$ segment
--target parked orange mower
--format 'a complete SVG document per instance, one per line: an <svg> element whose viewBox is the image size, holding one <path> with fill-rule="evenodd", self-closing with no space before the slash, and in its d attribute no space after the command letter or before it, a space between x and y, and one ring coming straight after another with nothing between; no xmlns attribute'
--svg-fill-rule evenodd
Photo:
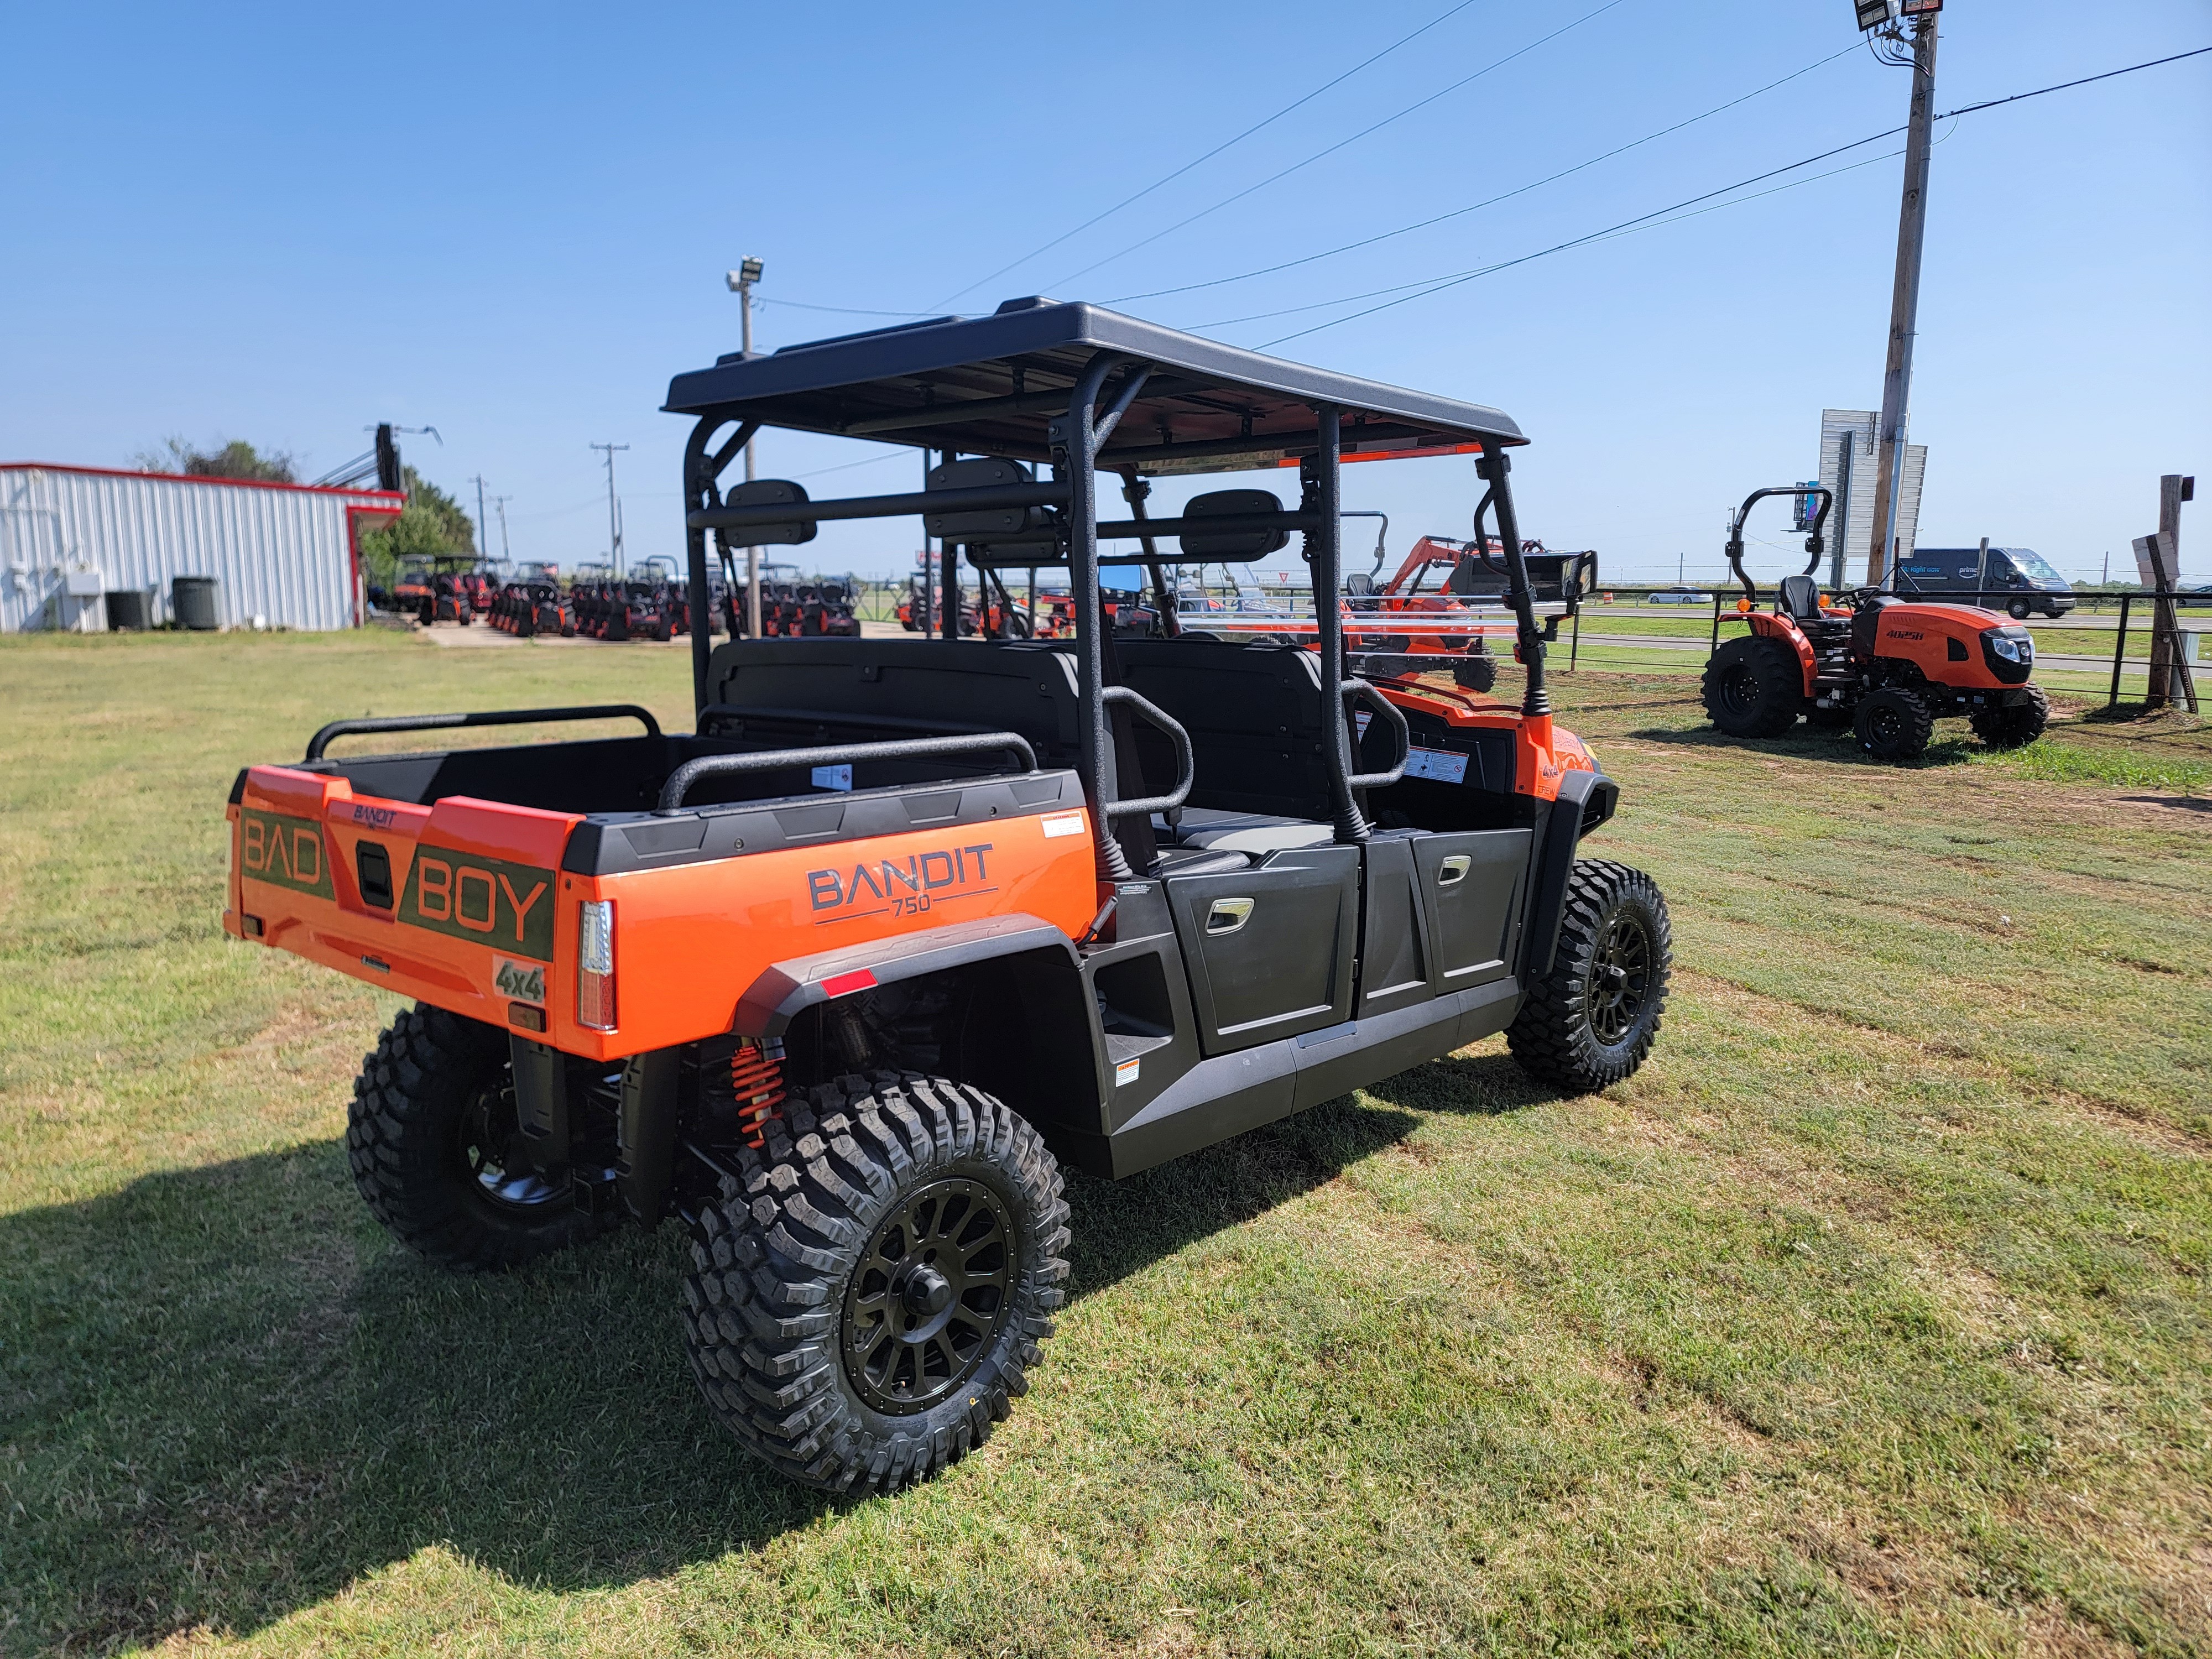
<svg viewBox="0 0 2212 1659"><path fill-rule="evenodd" d="M1824 601L1813 574L1825 549L1821 532L1833 500L1826 488L1792 486L1757 489L1746 498L1733 520L1725 553L1745 595L1736 607L1751 631L1717 647L1703 674L1703 700L1711 723L1729 736L1753 738L1779 737L1803 715L1816 726L1851 726L1863 750L1878 759L1908 761L1927 750L1936 719L1966 716L1978 737L1995 747L2018 747L2036 740L2048 721L2048 698L2031 680L2035 650L2029 631L1997 612L1969 605L1905 601L1875 587L1863 587ZM1782 578L1771 611L1759 611L1758 589L1743 568L1743 525L1753 504L1767 495L1817 495L1820 503L1805 544L1809 558L1805 571Z"/></svg>

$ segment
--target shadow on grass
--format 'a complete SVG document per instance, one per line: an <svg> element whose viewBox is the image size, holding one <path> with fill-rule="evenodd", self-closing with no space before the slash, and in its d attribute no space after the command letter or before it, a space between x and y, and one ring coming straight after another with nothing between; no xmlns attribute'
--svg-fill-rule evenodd
<svg viewBox="0 0 2212 1659"><path fill-rule="evenodd" d="M0 1616L0 1642L106 1649L198 1626L246 1631L325 1599L353 1580L439 1543L516 1580L566 1589L618 1584L765 1542L831 1510L829 1501L770 1475L720 1429L696 1390L681 1350L676 1285L689 1257L681 1226L623 1233L504 1278L459 1279L422 1267L374 1227L354 1194L339 1143L144 1178L112 1196L0 1218L0 1528L14 1605ZM1346 1097L1119 1184L1073 1176L1074 1295L1079 1298L1314 1187L1411 1132L1423 1110L1506 1111L1543 1098L1504 1057L1439 1062L1402 1075L1365 1100Z"/></svg>
<svg viewBox="0 0 2212 1659"><path fill-rule="evenodd" d="M1936 769L1970 763L1986 748L1977 741L1963 738L1940 738L1915 760L1900 762L1877 761L1861 750L1849 727L1829 731L1802 726L1790 734L1771 739L1746 739L1729 737L1708 726L1687 727L1650 726L1632 730L1625 735L1636 739L1690 748L1741 750L1749 754L1816 761L1863 767L1908 770Z"/></svg>

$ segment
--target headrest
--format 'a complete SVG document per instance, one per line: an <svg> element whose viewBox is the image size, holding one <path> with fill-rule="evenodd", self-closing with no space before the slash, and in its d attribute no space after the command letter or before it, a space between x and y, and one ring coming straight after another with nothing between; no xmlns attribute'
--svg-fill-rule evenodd
<svg viewBox="0 0 2212 1659"><path fill-rule="evenodd" d="M1182 551L1193 559L1208 562L1254 560L1281 550L1288 541L1288 529L1279 527L1194 533L1187 531L1179 537ZM1200 518L1281 514L1281 503L1273 492L1263 489L1234 489L1196 495L1185 504L1182 515L1186 520Z"/></svg>

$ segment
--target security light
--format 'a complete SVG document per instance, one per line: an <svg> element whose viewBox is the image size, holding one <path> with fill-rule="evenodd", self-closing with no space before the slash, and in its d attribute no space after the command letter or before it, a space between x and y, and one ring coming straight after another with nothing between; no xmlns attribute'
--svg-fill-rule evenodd
<svg viewBox="0 0 2212 1659"><path fill-rule="evenodd" d="M1902 15L1905 16L1929 15L1939 13L1942 5L1942 0L1903 0Z"/></svg>
<svg viewBox="0 0 2212 1659"><path fill-rule="evenodd" d="M726 277L727 287L732 291L740 291L745 287L761 280L764 266L759 258L748 257L743 260L738 270L728 272Z"/></svg>
<svg viewBox="0 0 2212 1659"><path fill-rule="evenodd" d="M1863 32L1880 27L1891 21L1895 15L1896 0L1854 0L1857 26Z"/></svg>

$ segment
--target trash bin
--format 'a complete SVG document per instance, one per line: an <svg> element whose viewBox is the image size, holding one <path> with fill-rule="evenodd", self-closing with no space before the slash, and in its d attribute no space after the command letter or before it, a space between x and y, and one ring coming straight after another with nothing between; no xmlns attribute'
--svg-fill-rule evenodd
<svg viewBox="0 0 2212 1659"><path fill-rule="evenodd" d="M150 627L149 594L144 590L108 591L106 595L106 611L109 630L145 630Z"/></svg>
<svg viewBox="0 0 2212 1659"><path fill-rule="evenodd" d="M219 626L216 602L217 579L209 576L179 576L173 579L172 588L172 611L178 627L196 631L215 631Z"/></svg>

